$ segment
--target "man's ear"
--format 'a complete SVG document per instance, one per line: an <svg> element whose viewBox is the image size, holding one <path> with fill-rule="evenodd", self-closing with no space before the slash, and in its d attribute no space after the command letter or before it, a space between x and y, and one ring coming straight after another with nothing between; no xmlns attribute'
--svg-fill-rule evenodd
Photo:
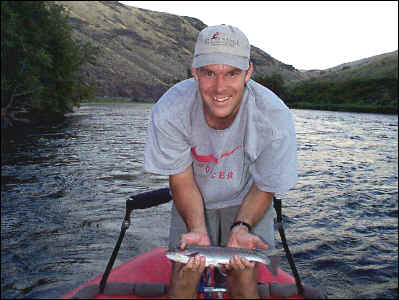
<svg viewBox="0 0 399 300"><path fill-rule="evenodd" d="M196 80L198 81L199 74L198 76L197 69L192 67L191 68L191 72L193 76L195 79Z"/></svg>
<svg viewBox="0 0 399 300"><path fill-rule="evenodd" d="M245 78L245 83L246 83L250 80L253 70L253 66L252 62L249 62L249 67L246 73Z"/></svg>

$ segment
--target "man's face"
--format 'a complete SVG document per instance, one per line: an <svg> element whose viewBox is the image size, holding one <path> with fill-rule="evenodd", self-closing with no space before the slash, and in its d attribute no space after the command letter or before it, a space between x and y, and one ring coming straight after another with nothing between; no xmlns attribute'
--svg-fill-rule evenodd
<svg viewBox="0 0 399 300"><path fill-rule="evenodd" d="M206 120L209 126L216 129L224 129L230 126L239 110L242 100L243 93L245 85L251 77L252 71L252 63L247 71L245 71L229 65L217 64L204 66L197 69L192 68L192 73L195 79L198 81L200 93L204 104L204 111Z"/></svg>

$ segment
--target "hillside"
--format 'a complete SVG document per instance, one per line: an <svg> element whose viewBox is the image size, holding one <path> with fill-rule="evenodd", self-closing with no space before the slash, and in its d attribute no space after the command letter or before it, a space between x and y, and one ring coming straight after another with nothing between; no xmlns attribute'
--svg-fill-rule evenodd
<svg viewBox="0 0 399 300"><path fill-rule="evenodd" d="M85 70L94 86L95 96L127 97L137 99L151 99L156 100L173 84L190 76L190 69L195 42L198 34L207 25L197 19L126 6L116 1L55 1L65 7L68 13L74 36L78 39L91 42L101 47L102 53L98 58L96 65L91 65ZM270 75L277 72L287 81L296 81L302 79L302 74L292 66L280 62L258 48L252 47L251 52L253 61L255 65L255 74Z"/></svg>
<svg viewBox="0 0 399 300"><path fill-rule="evenodd" d="M398 79L398 50L391 52L382 54L367 58L362 59L355 61L346 63L324 70L311 70L302 72L304 77L300 82L303 83L326 81L335 82L341 82L354 79L370 79L393 78Z"/></svg>
<svg viewBox="0 0 399 300"><path fill-rule="evenodd" d="M344 64L325 70L319 71L315 70L304 72L304 75L309 78L288 86L290 96L286 99L291 107L350 111L367 112L387 113L398 114L398 51L394 51L376 56Z"/></svg>

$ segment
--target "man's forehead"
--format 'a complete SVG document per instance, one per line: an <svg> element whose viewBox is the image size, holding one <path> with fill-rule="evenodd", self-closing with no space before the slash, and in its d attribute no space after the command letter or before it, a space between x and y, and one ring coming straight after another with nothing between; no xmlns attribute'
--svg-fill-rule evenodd
<svg viewBox="0 0 399 300"><path fill-rule="evenodd" d="M230 65L222 64L215 64L211 65L201 66L199 69L202 71L228 71L226 72L235 71L242 71L241 69Z"/></svg>

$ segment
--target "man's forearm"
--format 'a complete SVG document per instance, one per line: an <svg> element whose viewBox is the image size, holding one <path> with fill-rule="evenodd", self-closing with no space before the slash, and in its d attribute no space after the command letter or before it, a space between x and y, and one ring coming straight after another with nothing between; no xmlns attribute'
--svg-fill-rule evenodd
<svg viewBox="0 0 399 300"><path fill-rule="evenodd" d="M202 196L195 182L193 174L192 168L191 166L181 173L169 176L169 180L170 186L173 196L174 203L177 210L183 219L187 227L187 232L200 232L207 233L207 230L205 221L204 208Z"/></svg>
<svg viewBox="0 0 399 300"><path fill-rule="evenodd" d="M265 192L256 187L258 186L254 183L253 184L250 191L246 197L243 202L236 218L236 221L241 221L247 223L252 226L256 225L264 215L272 202L274 193Z"/></svg>

